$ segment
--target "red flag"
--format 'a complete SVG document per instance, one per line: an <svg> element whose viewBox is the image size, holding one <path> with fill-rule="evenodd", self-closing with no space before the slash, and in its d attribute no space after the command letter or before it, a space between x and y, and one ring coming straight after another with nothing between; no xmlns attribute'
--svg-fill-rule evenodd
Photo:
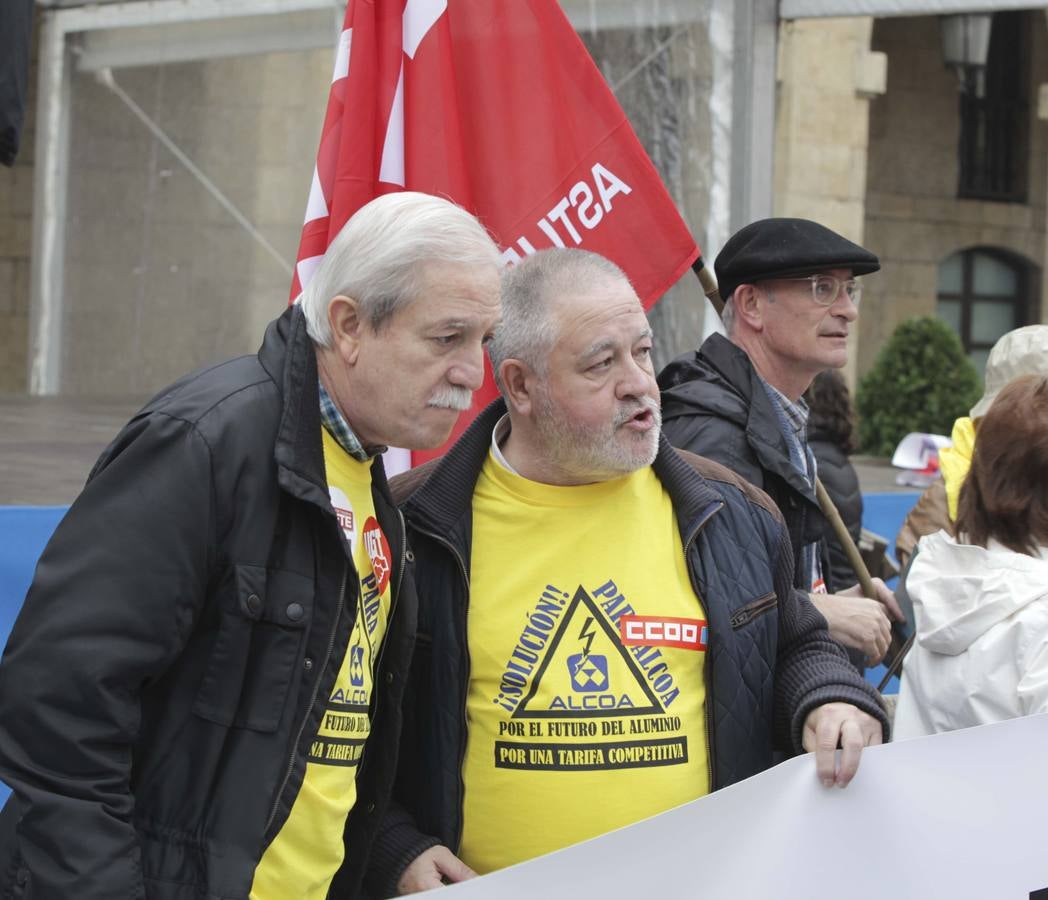
<svg viewBox="0 0 1048 900"><path fill-rule="evenodd" d="M332 237L358 208L379 194L405 189L445 196L474 213L493 235L508 263L549 246L581 247L612 259L627 273L647 310L689 267L700 252L623 112L556 0L349 0L291 292L292 300L300 293ZM490 372L470 411L461 417L451 441L497 393ZM441 453L443 449L412 454L414 464Z"/></svg>

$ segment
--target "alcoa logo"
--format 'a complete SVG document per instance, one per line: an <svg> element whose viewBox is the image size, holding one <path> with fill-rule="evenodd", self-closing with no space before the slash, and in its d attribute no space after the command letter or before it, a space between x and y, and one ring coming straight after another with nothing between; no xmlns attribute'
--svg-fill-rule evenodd
<svg viewBox="0 0 1048 900"><path fill-rule="evenodd" d="M707 650L708 628L705 620L683 618L633 615L623 615L619 620L621 643L625 646L657 646L699 651Z"/></svg>

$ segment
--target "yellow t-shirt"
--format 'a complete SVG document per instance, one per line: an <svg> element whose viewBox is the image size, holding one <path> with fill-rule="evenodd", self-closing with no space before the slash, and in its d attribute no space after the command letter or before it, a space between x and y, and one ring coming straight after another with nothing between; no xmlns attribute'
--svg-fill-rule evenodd
<svg viewBox="0 0 1048 900"><path fill-rule="evenodd" d="M355 778L370 728L369 706L372 693L374 667L386 629L389 612L391 559L388 543L377 522L371 492L371 461L360 462L347 455L324 429L323 448L331 501L351 551L359 582L355 623L323 720L309 752L303 783L286 822L264 853L256 869L251 892L251 900L325 900L332 879L344 857L343 830L356 798Z"/></svg>
<svg viewBox="0 0 1048 900"><path fill-rule="evenodd" d="M707 633L702 606L691 585L671 501L650 466L611 482L569 487L538 484L505 470L489 453L474 492L468 638L472 668L467 701L468 738L464 770L464 829L459 855L481 874L504 867L643 819L708 793L709 787L706 735L704 664Z"/></svg>

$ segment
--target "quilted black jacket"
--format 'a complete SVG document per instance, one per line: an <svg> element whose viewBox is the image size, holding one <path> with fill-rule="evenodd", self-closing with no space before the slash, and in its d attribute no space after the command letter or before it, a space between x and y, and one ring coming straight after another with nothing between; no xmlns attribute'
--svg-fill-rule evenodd
<svg viewBox="0 0 1048 900"><path fill-rule="evenodd" d="M703 599L710 635L705 664L711 791L738 781L772 766L774 750L800 753L803 721L816 706L836 700L852 703L881 720L887 737L887 722L875 692L851 669L841 647L828 636L823 619L803 594L793 589L792 555L781 517L767 497L718 464L673 450L663 437L653 468L672 498L694 588ZM368 879L375 895L390 896L403 869L422 851L439 842L457 850L461 835L463 790L461 768L467 735L465 715L470 663L466 639L472 528L471 507L473 489L490 446L490 435L506 408L500 399L487 408L443 460L393 479L393 495L402 506L415 559L419 609L419 631L405 706L405 724L395 801L377 838Z"/></svg>
<svg viewBox="0 0 1048 900"><path fill-rule="evenodd" d="M659 373L658 382L662 392L663 432L672 445L718 462L767 493L783 513L794 555L794 585L803 590L811 589L810 575L801 564L803 546L820 541L824 574L830 572L824 537L829 529L812 488L790 463L789 452L772 406L746 353L721 335L712 334L697 351L680 356ZM854 579L842 585L825 578L830 592L852 585Z"/></svg>
<svg viewBox="0 0 1048 900"><path fill-rule="evenodd" d="M301 310L293 306L268 328L261 351L185 377L145 406L112 442L45 550L0 667L0 777L15 790L0 817L0 896L41 900L246 900L260 853L286 820L302 782L306 757L342 661L355 617L358 582L328 495L322 450L316 360ZM372 728L357 778L358 798L346 826L346 856L330 895L354 897L393 782L403 689L414 641L415 607L401 521L377 461L373 494L377 516L392 548L394 606L375 676Z"/></svg>

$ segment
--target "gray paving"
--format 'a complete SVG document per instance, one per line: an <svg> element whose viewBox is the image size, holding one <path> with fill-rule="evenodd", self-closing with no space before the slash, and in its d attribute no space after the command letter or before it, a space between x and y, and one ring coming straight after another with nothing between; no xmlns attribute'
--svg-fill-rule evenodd
<svg viewBox="0 0 1048 900"><path fill-rule="evenodd" d="M143 403L146 398L127 398L33 397L0 394L0 505L68 505L77 496L95 460L127 420Z"/></svg>
<svg viewBox="0 0 1048 900"><path fill-rule="evenodd" d="M892 467L888 459L857 455L850 458L856 470L863 493L919 492L921 488L897 484L895 479L900 474L900 470Z"/></svg>
<svg viewBox="0 0 1048 900"><path fill-rule="evenodd" d="M41 398L0 394L0 505L68 505L78 494L94 461L126 421L145 401L145 397L109 397L105 398L59 397ZM895 484L896 471L886 460L858 456L853 459L864 492L914 491Z"/></svg>

